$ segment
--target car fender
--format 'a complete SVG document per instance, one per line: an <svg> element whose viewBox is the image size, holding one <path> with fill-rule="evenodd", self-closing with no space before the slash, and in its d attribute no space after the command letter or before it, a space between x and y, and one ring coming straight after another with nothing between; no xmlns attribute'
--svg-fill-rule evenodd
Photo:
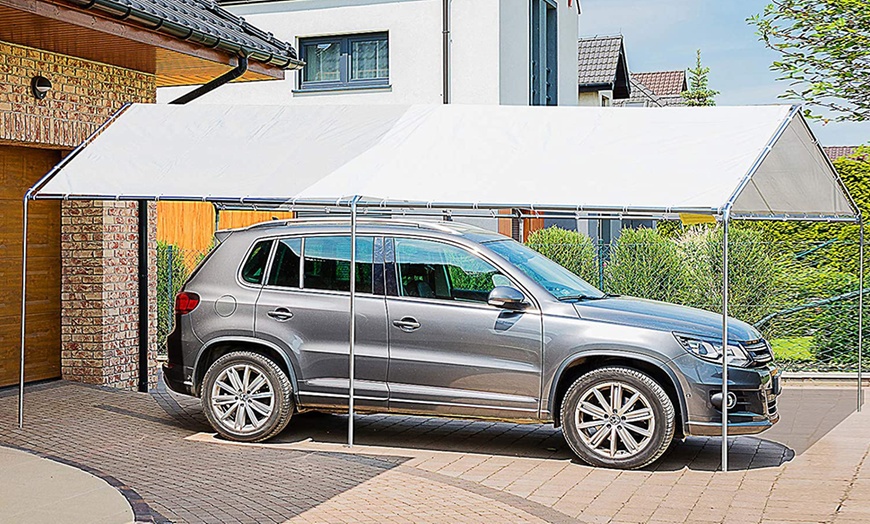
<svg viewBox="0 0 870 524"><path fill-rule="evenodd" d="M208 352L215 345L231 342L264 346L269 348L276 352L283 360L289 372L289 376L294 393L294 395L298 395L296 367L285 351L277 345L268 341L258 338L242 336L224 336L212 339L205 343L198 352L194 364L194 370L197 370L202 356Z"/></svg>
<svg viewBox="0 0 870 524"><path fill-rule="evenodd" d="M548 406L552 419L556 420L558 414L551 412L555 402L555 396L564 371L573 363L582 358L599 357L611 357L623 359L640 361L653 366L666 374L670 380L676 392L680 411L681 424L686 425L687 408L684 389L677 375L666 362L643 353L622 350L618 351L614 350L598 349L576 352L565 358L558 368L551 385L548 400Z"/></svg>

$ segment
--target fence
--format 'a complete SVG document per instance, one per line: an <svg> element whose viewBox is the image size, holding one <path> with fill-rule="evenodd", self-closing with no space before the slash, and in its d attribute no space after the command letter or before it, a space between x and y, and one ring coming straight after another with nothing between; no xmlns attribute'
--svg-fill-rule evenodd
<svg viewBox="0 0 870 524"><path fill-rule="evenodd" d="M756 326L770 343L780 366L786 371L857 371L858 244L844 236L820 240L768 241L753 231L734 228L731 235L729 281L731 315ZM665 301L717 312L721 312L721 233L716 229L699 228L673 235L650 229L628 230L613 244L598 243L576 233L547 230L531 235L529 245L609 293ZM182 250L172 245L160 244L158 252L158 337L162 351L173 324L174 297L194 267L208 251Z"/></svg>

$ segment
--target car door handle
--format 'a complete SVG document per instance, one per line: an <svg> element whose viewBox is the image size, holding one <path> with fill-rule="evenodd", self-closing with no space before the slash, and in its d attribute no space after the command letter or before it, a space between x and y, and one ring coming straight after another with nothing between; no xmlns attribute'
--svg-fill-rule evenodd
<svg viewBox="0 0 870 524"><path fill-rule="evenodd" d="M405 317L401 319L393 321L393 325L407 332L411 332L416 330L420 328L421 324L417 320L412 317Z"/></svg>
<svg viewBox="0 0 870 524"><path fill-rule="evenodd" d="M270 317L282 322L289 320L293 317L293 313L288 309L283 307L280 307L275 309L268 312L267 315Z"/></svg>

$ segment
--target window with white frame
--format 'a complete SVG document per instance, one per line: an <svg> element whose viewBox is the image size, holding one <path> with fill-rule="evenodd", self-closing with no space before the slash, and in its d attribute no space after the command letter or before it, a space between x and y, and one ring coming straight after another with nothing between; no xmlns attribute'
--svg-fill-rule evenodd
<svg viewBox="0 0 870 524"><path fill-rule="evenodd" d="M300 39L301 58L306 63L301 72L299 90L316 90L382 87L389 85L389 54L388 33L374 33Z"/></svg>

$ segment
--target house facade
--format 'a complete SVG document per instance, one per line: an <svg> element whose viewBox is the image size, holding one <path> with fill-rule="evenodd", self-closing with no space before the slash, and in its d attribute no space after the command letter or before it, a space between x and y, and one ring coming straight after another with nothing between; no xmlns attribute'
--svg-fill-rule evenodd
<svg viewBox="0 0 870 524"><path fill-rule="evenodd" d="M286 41L296 44L306 68L280 82L228 86L201 99L208 103L298 104L438 104L577 105L576 44L580 0L271 0L250 2L223 0L223 6ZM175 89L160 90L160 102L176 96Z"/></svg>
<svg viewBox="0 0 870 524"><path fill-rule="evenodd" d="M34 0L3 0L0 4L0 166L0 387L17 382L19 375L23 199L27 190L126 103L154 103L157 87L202 84L239 66L239 54L248 54L248 66L241 80L277 79L299 64L294 49L215 6L172 0L106 0L101 2ZM145 388L157 378L142 363L154 368L156 266L154 205L131 202L35 201L30 204L26 304L26 381L62 378L128 389ZM150 299L140 316L140 282Z"/></svg>
<svg viewBox="0 0 870 524"><path fill-rule="evenodd" d="M231 84L201 98L202 103L295 104L438 104L577 105L577 37L580 9L578 0L224 0L219 3L234 13L288 42L293 42L306 64L303 69L286 77L284 81ZM520 238L544 221L486 220L473 221L478 225ZM162 211L176 213L183 207L185 215L196 218L207 231L214 222L211 209L201 204L160 203ZM164 103L179 95L180 88L159 89L157 102ZM177 236L162 228L160 237L171 241Z"/></svg>

